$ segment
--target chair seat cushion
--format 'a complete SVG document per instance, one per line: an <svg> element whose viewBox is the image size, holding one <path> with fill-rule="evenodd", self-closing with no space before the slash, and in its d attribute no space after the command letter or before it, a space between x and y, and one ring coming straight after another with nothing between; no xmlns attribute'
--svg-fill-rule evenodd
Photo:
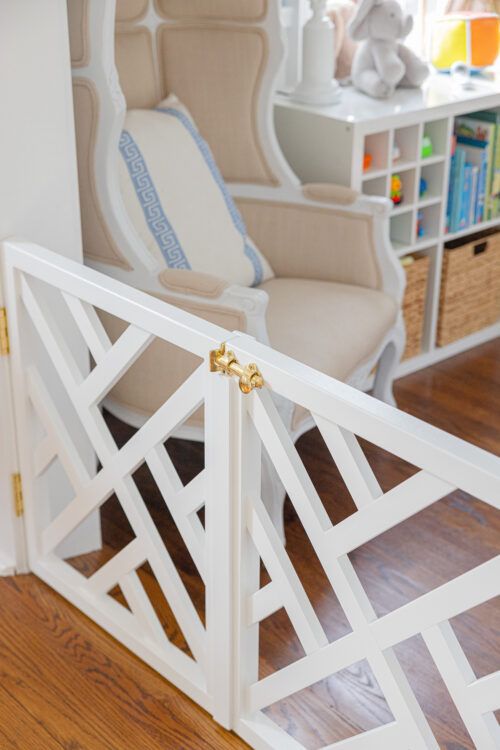
<svg viewBox="0 0 500 750"><path fill-rule="evenodd" d="M175 96L170 96L154 110L129 110L126 115L124 128L121 135L119 167L120 185L127 212L140 238L162 267L192 270L220 277L229 283L252 287L274 276L269 264L248 236L245 224L224 182L207 144L200 135L189 113Z"/></svg>
<svg viewBox="0 0 500 750"><path fill-rule="evenodd" d="M321 281L285 278L275 278L264 283L259 287L269 294L269 302L267 316L267 326L271 345L279 351L339 380L346 381L357 367L374 355L396 319L398 310L395 300L382 292L352 285Z"/></svg>

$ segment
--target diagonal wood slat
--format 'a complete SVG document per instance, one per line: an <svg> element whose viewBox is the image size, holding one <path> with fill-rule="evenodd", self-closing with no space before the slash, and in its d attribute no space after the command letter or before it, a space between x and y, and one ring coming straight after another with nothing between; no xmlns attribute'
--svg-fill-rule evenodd
<svg viewBox="0 0 500 750"><path fill-rule="evenodd" d="M46 433L52 447L44 459L39 451L35 459L38 465L37 473L46 468L49 457L54 458L50 454L54 451L59 458L68 477L74 489L77 493L90 482L90 476L70 435L40 375L35 368L31 367L27 375L27 384L29 397Z"/></svg>
<svg viewBox="0 0 500 750"><path fill-rule="evenodd" d="M247 526L259 554L281 598L282 603L291 621L297 635L306 653L311 653L325 646L328 642L324 631L277 533L261 500L254 499L247 518Z"/></svg>
<svg viewBox="0 0 500 750"><path fill-rule="evenodd" d="M338 556L348 553L404 521L452 492L456 488L422 470L339 523L325 534L327 542L335 549Z"/></svg>
<svg viewBox="0 0 500 750"><path fill-rule="evenodd" d="M87 586L88 590L96 594L107 594L118 582L123 577L143 564L147 560L146 546L140 539L136 538L131 543L118 552L106 563L97 570L88 580Z"/></svg>
<svg viewBox="0 0 500 750"><path fill-rule="evenodd" d="M115 479L131 473L145 460L145 455L159 442L163 443L172 430L181 422L186 411L188 415L195 411L202 400L202 386L203 372L199 367L179 388L170 398L126 444L110 458L105 461L101 470L94 479L78 493L74 500L66 507L42 533L43 549L47 552L55 548L60 541L64 538L113 494Z"/></svg>
<svg viewBox="0 0 500 750"><path fill-rule="evenodd" d="M450 623L445 621L422 632L423 638L474 743L479 750L494 750L500 746L500 726L494 714L493 709L488 707L487 701L482 705L473 699L474 692L470 689L476 681L476 677L461 647ZM500 692L494 693L495 687L499 687L500 682L492 679L483 698L493 700L493 704L497 709L500 705Z"/></svg>
<svg viewBox="0 0 500 750"><path fill-rule="evenodd" d="M183 500L184 488L163 445L158 445L146 454L146 461L157 485L187 548L203 581L206 582L205 547L205 531L200 519L195 511L187 513ZM206 489L201 485L200 490Z"/></svg>
<svg viewBox="0 0 500 750"><path fill-rule="evenodd" d="M134 569L119 578L118 583L133 614L141 625L144 630L161 648L170 650L175 647L171 644L147 594L138 575Z"/></svg>
<svg viewBox="0 0 500 750"><path fill-rule="evenodd" d="M61 293L89 349L94 360L97 364L102 360L112 345L106 332L93 306L70 294L63 292Z"/></svg>
<svg viewBox="0 0 500 750"><path fill-rule="evenodd" d="M122 334L113 346L105 354L100 361L79 387L79 397L81 402L90 406L102 400L105 396L146 349L153 338L152 334L130 325Z"/></svg>
<svg viewBox="0 0 500 750"><path fill-rule="evenodd" d="M382 495L382 490L356 438L352 433L337 425L330 422L315 413L313 417L332 457L355 503L358 508L364 507Z"/></svg>

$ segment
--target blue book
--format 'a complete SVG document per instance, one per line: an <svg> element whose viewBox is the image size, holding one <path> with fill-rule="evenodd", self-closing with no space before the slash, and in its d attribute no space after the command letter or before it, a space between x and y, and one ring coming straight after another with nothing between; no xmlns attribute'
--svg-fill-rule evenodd
<svg viewBox="0 0 500 750"><path fill-rule="evenodd" d="M472 166L470 163L466 162L464 166L463 177L463 186L460 203L460 208L458 230L466 229L469 225L471 193L472 173Z"/></svg>
<svg viewBox="0 0 500 750"><path fill-rule="evenodd" d="M450 164L450 169L448 191L448 196L446 214L446 232L451 232L451 224L452 210L455 182L456 160L454 152L451 157Z"/></svg>
<svg viewBox="0 0 500 750"><path fill-rule="evenodd" d="M454 185L450 225L450 231L455 232L459 230L461 202L464 178L465 160L465 152L463 148L459 146L456 147L455 154Z"/></svg>
<svg viewBox="0 0 500 750"><path fill-rule="evenodd" d="M469 205L469 210L468 225L471 226L475 224L475 219L477 202L478 194L478 181L480 168L476 165L472 165L471 170L471 189Z"/></svg>
<svg viewBox="0 0 500 750"><path fill-rule="evenodd" d="M483 221L485 208L489 151L489 145L488 141L482 141L474 138L466 137L459 135L456 142L464 149L467 162L479 167L480 173L478 179L477 198L475 206L475 214L473 223L477 223Z"/></svg>
<svg viewBox="0 0 500 750"><path fill-rule="evenodd" d="M494 147L496 139L496 126L494 121L490 122L484 119L488 113L479 113L469 116L460 116L455 119L455 132L457 136L457 140L462 140L463 145L478 146L481 144L487 151L487 167L484 206L484 215L483 219L489 219L492 215L493 196L494 158Z"/></svg>
<svg viewBox="0 0 500 750"><path fill-rule="evenodd" d="M485 211L486 213L486 197L487 183L488 161L488 154L485 149L480 169L478 180L478 194L476 208L476 213L475 224L486 220Z"/></svg>

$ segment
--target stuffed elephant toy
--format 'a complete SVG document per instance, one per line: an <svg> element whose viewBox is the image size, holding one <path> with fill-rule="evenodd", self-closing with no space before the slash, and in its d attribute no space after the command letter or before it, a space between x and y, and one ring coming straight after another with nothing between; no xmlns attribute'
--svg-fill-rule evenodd
<svg viewBox="0 0 500 750"><path fill-rule="evenodd" d="M351 20L349 29L352 40L362 42L358 45L353 61L351 75L354 86L369 96L377 98L386 98L391 96L397 87L419 87L428 75L428 66L422 61L407 47L397 40L404 39L413 28L413 17L404 14L397 0L361 0L358 10Z"/></svg>

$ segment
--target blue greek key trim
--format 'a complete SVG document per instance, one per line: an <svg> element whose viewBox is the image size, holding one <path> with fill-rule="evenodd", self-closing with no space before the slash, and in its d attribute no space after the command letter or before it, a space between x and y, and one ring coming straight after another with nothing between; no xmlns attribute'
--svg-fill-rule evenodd
<svg viewBox="0 0 500 750"><path fill-rule="evenodd" d="M179 110L174 108L157 108L158 111L176 118L181 122L191 135L199 149L211 173L213 178L221 192L234 225L242 237L244 253L249 259L254 269L254 280L252 286L257 286L263 281L263 268L262 263L254 247L250 244L246 227L243 219L229 192L222 176L217 166L209 146L196 129L189 117Z"/></svg>
<svg viewBox="0 0 500 750"><path fill-rule="evenodd" d="M132 181L148 227L156 242L169 268L184 269L192 269L179 242L175 232L165 214L154 184L140 150L136 143L128 131L122 130L119 147Z"/></svg>

